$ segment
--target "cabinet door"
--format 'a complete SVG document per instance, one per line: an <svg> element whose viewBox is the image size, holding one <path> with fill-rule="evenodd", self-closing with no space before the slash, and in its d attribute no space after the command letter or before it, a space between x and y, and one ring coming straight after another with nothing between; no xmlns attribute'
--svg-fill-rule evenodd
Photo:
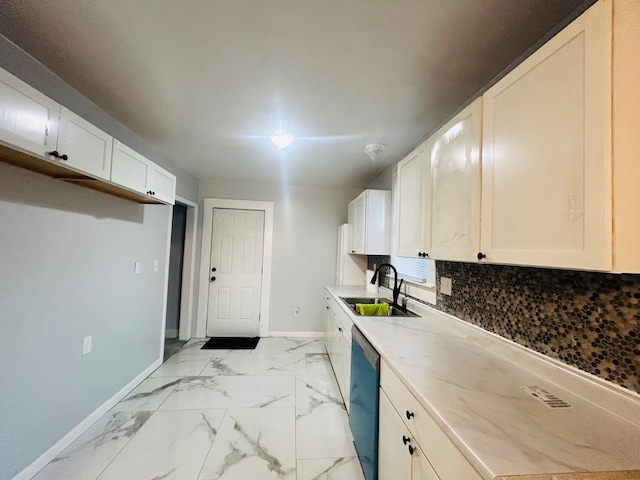
<svg viewBox="0 0 640 480"><path fill-rule="evenodd" d="M612 261L611 244L611 2L598 2L484 94L482 177L482 250L490 261L501 263L598 270L610 270Z"/></svg>
<svg viewBox="0 0 640 480"><path fill-rule="evenodd" d="M351 345L351 341L340 326L336 342L336 348L338 351L338 359L337 380L347 410L349 410L350 393Z"/></svg>
<svg viewBox="0 0 640 480"><path fill-rule="evenodd" d="M143 194L147 194L149 190L149 183L151 168L151 162L140 154L118 141L114 139L111 173L111 181L118 184Z"/></svg>
<svg viewBox="0 0 640 480"><path fill-rule="evenodd" d="M365 230L366 226L365 221L366 191L361 194L349 204L348 216L349 218L348 222L351 227L351 246L350 251L352 253L365 254Z"/></svg>
<svg viewBox="0 0 640 480"><path fill-rule="evenodd" d="M330 361L335 373L335 365L336 361L335 352L336 333L337 327L337 323L333 311L329 309L328 312L328 316L327 320L328 324L327 339L327 351Z"/></svg>
<svg viewBox="0 0 640 480"><path fill-rule="evenodd" d="M411 444L412 440L409 432L383 390L381 388L379 399L379 428L378 451L378 480L407 480L411 479L412 473L412 456L409 452L408 448Z"/></svg>
<svg viewBox="0 0 640 480"><path fill-rule="evenodd" d="M411 480L440 480L433 468L420 448L415 448L412 457L411 467L412 473Z"/></svg>
<svg viewBox="0 0 640 480"><path fill-rule="evenodd" d="M158 200L173 205L175 201L176 177L169 172L153 163L151 165L151 173L149 189L153 192L152 196Z"/></svg>
<svg viewBox="0 0 640 480"><path fill-rule="evenodd" d="M475 261L480 248L480 156L482 127L482 99L478 98L450 121L433 136L430 148L431 178L431 248L429 252L431 258L456 261Z"/></svg>
<svg viewBox="0 0 640 480"><path fill-rule="evenodd" d="M4 70L0 69L0 141L6 144L41 157L51 158L48 153L57 149L57 143L60 105Z"/></svg>
<svg viewBox="0 0 640 480"><path fill-rule="evenodd" d="M113 138L104 132L64 107L61 107L57 149L61 156L57 159L60 163L99 178L109 180L111 172L112 144ZM62 155L67 155L66 161Z"/></svg>
<svg viewBox="0 0 640 480"><path fill-rule="evenodd" d="M430 211L429 207L431 182L430 177L430 163L428 154L430 143L428 141L397 164L397 199L396 212L397 216L396 243L396 255L404 257L417 257L423 253L429 253L430 249L428 232L430 228Z"/></svg>
<svg viewBox="0 0 640 480"><path fill-rule="evenodd" d="M330 308L328 304L325 307L325 318L324 333L324 337L325 349L330 357L330 351L331 343L330 339L332 335L332 327L334 322L333 319L333 313Z"/></svg>

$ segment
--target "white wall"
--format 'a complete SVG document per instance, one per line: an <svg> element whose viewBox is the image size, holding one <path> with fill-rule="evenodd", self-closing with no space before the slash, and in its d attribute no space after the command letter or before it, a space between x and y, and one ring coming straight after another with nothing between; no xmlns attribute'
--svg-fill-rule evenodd
<svg viewBox="0 0 640 480"><path fill-rule="evenodd" d="M145 206L0 163L0 333L0 479L11 479L160 357L167 235L171 213L171 206ZM93 352L81 357L83 336L93 335ZM142 263L141 275L133 275L136 260ZM159 260L159 272L152 272L152 260Z"/></svg>
<svg viewBox="0 0 640 480"><path fill-rule="evenodd" d="M201 181L199 189L200 205L203 198L241 199L259 201L273 201L275 205L274 216L273 260L270 316L270 334L281 332L319 332L323 330L324 307L322 300L324 286L335 282L337 227L347 221L347 204L362 191L349 188L332 188L246 183L233 183L218 181ZM300 307L300 315L294 316L294 307Z"/></svg>

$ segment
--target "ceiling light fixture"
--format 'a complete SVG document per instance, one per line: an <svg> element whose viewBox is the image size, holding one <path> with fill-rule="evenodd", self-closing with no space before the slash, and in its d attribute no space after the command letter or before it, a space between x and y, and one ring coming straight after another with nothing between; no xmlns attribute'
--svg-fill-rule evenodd
<svg viewBox="0 0 640 480"><path fill-rule="evenodd" d="M293 135L288 133L280 132L276 132L270 137L272 141L277 147L280 150L284 149L292 143L294 139Z"/></svg>
<svg viewBox="0 0 640 480"><path fill-rule="evenodd" d="M366 154L370 157L371 161L375 161L375 158L387 147L383 144L377 143L370 143L372 144L367 144L363 149Z"/></svg>

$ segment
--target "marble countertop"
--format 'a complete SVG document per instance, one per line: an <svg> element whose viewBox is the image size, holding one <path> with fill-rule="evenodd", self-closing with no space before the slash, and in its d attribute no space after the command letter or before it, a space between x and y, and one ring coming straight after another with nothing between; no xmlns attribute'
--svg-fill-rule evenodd
<svg viewBox="0 0 640 480"><path fill-rule="evenodd" d="M409 308L422 315L418 318L357 316L337 297L344 296L370 296L363 287L331 287L326 288L353 321L479 473L485 479L504 479L514 477L525 479L640 479L640 396L548 358L439 311L410 302ZM520 388L534 385L543 388L570 404L570 408L551 408Z"/></svg>

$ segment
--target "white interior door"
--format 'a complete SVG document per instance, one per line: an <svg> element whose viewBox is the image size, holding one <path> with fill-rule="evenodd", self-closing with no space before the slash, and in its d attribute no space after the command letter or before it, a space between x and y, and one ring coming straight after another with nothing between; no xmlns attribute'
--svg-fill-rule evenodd
<svg viewBox="0 0 640 480"><path fill-rule="evenodd" d="M226 336L239 336L244 337L259 336L261 290L264 232L264 211L213 208L209 294L207 324L207 336L215 337Z"/></svg>

